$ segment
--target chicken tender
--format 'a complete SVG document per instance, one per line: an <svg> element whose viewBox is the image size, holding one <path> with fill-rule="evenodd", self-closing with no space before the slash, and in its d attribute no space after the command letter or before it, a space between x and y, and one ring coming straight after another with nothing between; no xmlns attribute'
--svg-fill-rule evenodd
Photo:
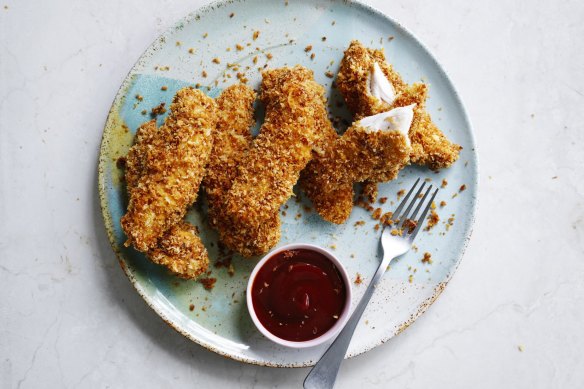
<svg viewBox="0 0 584 389"><path fill-rule="evenodd" d="M155 263L164 266L181 278L193 279L207 271L209 263L208 253L201 241L195 227L186 222L182 221L171 227L160 239L154 247L146 252L147 257ZM145 155L153 140L157 130L156 121L152 120L139 127L135 137L135 143L130 149L126 158L126 166L125 177L127 186L128 196L132 199L135 195L134 191L144 170Z"/></svg>
<svg viewBox="0 0 584 389"><path fill-rule="evenodd" d="M303 188L308 196L312 201L316 211L326 220L338 224L345 222L350 215L353 205L353 183L367 181L374 182L382 182L394 179L402 168L409 162L411 148L407 133L413 119L413 107L405 107L397 110L389 111L373 122L364 120L356 122L330 147L328 152L316 159L304 173ZM404 122L397 126L391 125L392 120ZM404 116L403 120L400 115Z"/></svg>
<svg viewBox="0 0 584 389"><path fill-rule="evenodd" d="M122 217L121 224L128 238L126 245L133 245L139 251L146 252L156 246L160 237L183 219L189 206L194 202L210 156L213 141L212 134L216 124L216 103L201 91L190 88L184 88L177 92L171 105L171 112L163 126L153 134L142 154L142 173L138 179L129 202L127 213Z"/></svg>
<svg viewBox="0 0 584 389"><path fill-rule="evenodd" d="M252 142L251 127L255 124L253 104L256 98L256 93L248 87L242 84L238 84L226 88L216 100L218 108L217 115L217 126L214 135L213 147L203 184L207 198L208 206L208 222L214 228L218 228L219 220L222 214L225 197L237 175L237 168L240 162L250 147Z"/></svg>
<svg viewBox="0 0 584 389"><path fill-rule="evenodd" d="M250 129L255 123L253 105L256 98L255 92L243 84L228 86L217 99L218 111L218 119L213 148L203 185L205 189L209 208L208 213L209 224L218 231L222 242L228 247L235 249L245 256L252 256L261 253L257 247L275 246L280 237L280 222L276 214L265 223L254 226L247 226L247 229L240 228L235 235L232 230L232 226L223 209L226 196L237 176L237 167L253 144Z"/></svg>
<svg viewBox="0 0 584 389"><path fill-rule="evenodd" d="M230 232L221 238L228 247L245 255L258 254L268 251L279 239L280 229L279 208L292 194L292 188L297 181L302 170L313 157L313 149L321 145L324 134L331 125L327 115L324 88L315 82L311 71L301 66L264 71L260 97L266 108L265 121L250 149L239 165L237 178L228 192L225 203L225 212L230 224ZM269 225L274 233L257 234L261 225Z"/></svg>
<svg viewBox="0 0 584 389"><path fill-rule="evenodd" d="M369 49L364 46L358 41L354 39L345 51L340 66L336 81L337 88L343 97L349 109L354 115L356 120L382 112L386 111L390 109L390 104L382 99L371 94L371 80L374 69L375 62L394 90L394 94L398 95L406 89L407 85L389 63L386 62L385 56L382 50Z"/></svg>
<svg viewBox="0 0 584 389"><path fill-rule="evenodd" d="M411 127L409 136L412 142L412 163L426 165L434 170L448 167L457 160L461 147L449 141L431 119L425 108L425 101L427 97L427 86L423 84L415 84L408 86L401 77L386 60L383 50L376 50L364 47L359 41L352 41L344 55L336 81L338 89L343 96L349 109L354 113L356 119L377 114L402 105L399 97L403 94L409 95L401 100L415 100L417 104L415 112L416 119Z"/></svg>
<svg viewBox="0 0 584 389"><path fill-rule="evenodd" d="M156 245L146 253L148 257L154 263L165 266L172 272L178 276L185 279L194 279L203 274L208 270L209 264L209 258L208 253L199 236L197 228L189 223L184 221L180 221L169 229L158 241Z"/></svg>

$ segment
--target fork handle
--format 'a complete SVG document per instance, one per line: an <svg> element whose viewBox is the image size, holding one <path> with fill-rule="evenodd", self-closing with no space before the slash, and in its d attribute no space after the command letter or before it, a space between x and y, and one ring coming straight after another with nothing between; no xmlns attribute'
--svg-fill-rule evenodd
<svg viewBox="0 0 584 389"><path fill-rule="evenodd" d="M363 296L347 323L331 345L312 369L307 376L303 385L305 389L326 389L333 388L342 362L345 356L352 337L364 311L370 300L378 283L385 272L389 262L384 258L372 279Z"/></svg>

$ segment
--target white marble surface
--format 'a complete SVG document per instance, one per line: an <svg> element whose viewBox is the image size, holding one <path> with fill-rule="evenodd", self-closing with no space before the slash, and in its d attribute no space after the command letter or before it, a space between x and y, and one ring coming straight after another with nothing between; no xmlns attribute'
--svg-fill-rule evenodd
<svg viewBox="0 0 584 389"><path fill-rule="evenodd" d="M475 127L481 173L477 221L470 246L455 277L437 302L407 331L385 345L343 364L339 388L557 388L584 386L584 158L584 2L543 0L499 2L445 0L438 2L377 0L370 3L397 19L424 41L446 68L461 93ZM29 1L3 0L0 4L0 388L200 387L299 387L308 370L260 368L226 360L191 343L165 325L136 294L118 266L106 238L99 210L96 183L96 161L103 123L118 86L140 54L160 32L205 1Z"/></svg>

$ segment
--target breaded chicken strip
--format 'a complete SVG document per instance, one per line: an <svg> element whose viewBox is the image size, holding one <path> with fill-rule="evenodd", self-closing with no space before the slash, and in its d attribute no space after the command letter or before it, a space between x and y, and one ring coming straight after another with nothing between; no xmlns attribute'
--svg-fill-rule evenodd
<svg viewBox="0 0 584 389"><path fill-rule="evenodd" d="M154 248L150 249L147 254L148 258L155 263L166 267L172 272L178 276L185 279L194 279L208 271L209 261L208 253L199 236L197 228L189 223L184 221L180 221L170 228L158 241Z"/></svg>
<svg viewBox="0 0 584 389"><path fill-rule="evenodd" d="M336 81L337 88L343 97L349 109L354 115L356 120L382 112L389 110L389 103L383 99L390 100L391 96L379 93L381 88L374 88L375 97L372 93L372 78L374 71L374 64L378 65L377 71L381 70L393 89L393 94L397 95L406 89L407 85L389 63L386 62L385 56L382 50L369 49L364 46L358 41L354 39L345 51L340 66ZM381 87L384 85L377 85Z"/></svg>
<svg viewBox="0 0 584 389"><path fill-rule="evenodd" d="M163 234L182 220L186 213L187 207L196 200L198 189L205 172L212 146L212 133L216 124L216 105L214 100L208 97L201 91L190 88L184 88L177 92L171 105L171 112L164 124L153 136L143 154L142 165L142 173L139 177L130 200L127 213L122 217L121 224L128 238L125 245L133 244L136 249L145 252L155 247Z"/></svg>
<svg viewBox="0 0 584 389"><path fill-rule="evenodd" d="M344 135L336 140L328 152L313 161L303 174L303 188L308 197L312 200L315 209L325 220L339 224L345 222L350 215L353 205L353 183L367 181L374 182L382 182L394 179L402 168L408 163L411 150L410 141L406 134L411 125L413 118L413 107L403 107L355 122Z"/></svg>
<svg viewBox="0 0 584 389"><path fill-rule="evenodd" d="M416 119L410 130L410 138L412 142L412 154L411 159L413 163L427 166L434 170L447 167L457 160L461 147L449 141L440 130L432 121L430 116L425 109L425 102L427 95L427 87L423 84L415 84L408 86L401 77L386 60L383 51L366 48L358 41L352 41L344 55L336 82L338 89L343 96L349 109L354 113L356 119L377 114L402 105L396 101L404 93L410 95L405 99L413 99L417 103L415 115Z"/></svg>
<svg viewBox="0 0 584 389"><path fill-rule="evenodd" d="M236 84L226 88L216 100L217 104L217 123L212 151L203 184L206 193L208 205L208 216L209 224L214 228L218 228L218 223L223 211L225 197L237 175L237 168L240 162L250 147L252 142L251 127L255 124L253 104L256 98L256 93L248 87L242 84Z"/></svg>
<svg viewBox="0 0 584 389"><path fill-rule="evenodd" d="M254 123L254 116L253 104L256 98L255 92L243 84L231 86L224 90L217 99L218 111L218 119L213 148L203 185L205 189L209 206L208 213L209 224L218 231L222 241L227 247L236 248L243 256L251 256L261 253L257 247L275 246L280 236L280 222L277 214L264 223L239 229L237 235L232 232L232 223L225 217L224 206L226 196L237 176L237 170L238 166L252 145L252 138L250 130Z"/></svg>
<svg viewBox="0 0 584 389"><path fill-rule="evenodd" d="M314 148L321 144L323 136L331 125L327 115L324 88L315 82L311 71L301 66L290 68L282 68L265 71L262 76L261 99L266 108L265 120L251 148L239 165L237 178L227 194L225 205L225 211L231 228L227 230L229 235L223 235L223 241L228 247L245 255L259 254L268 251L279 239L280 229L279 208L292 194L292 188L297 181L301 171L312 158ZM273 233L258 234L260 225L269 225Z"/></svg>
<svg viewBox="0 0 584 389"><path fill-rule="evenodd" d="M208 253L201 241L195 227L184 221L180 222L172 227L160 238L155 246L146 253L147 257L155 263L165 266L179 277L189 279L193 279L207 271L209 263ZM135 196L134 191L143 172L146 152L151 145L157 131L156 121L152 120L139 127L135 137L135 143L130 149L126 158L126 166L125 177L129 199Z"/></svg>

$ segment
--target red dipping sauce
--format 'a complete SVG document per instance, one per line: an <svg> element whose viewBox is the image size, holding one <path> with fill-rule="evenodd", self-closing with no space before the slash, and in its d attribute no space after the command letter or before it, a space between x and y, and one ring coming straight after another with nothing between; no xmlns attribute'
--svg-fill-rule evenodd
<svg viewBox="0 0 584 389"><path fill-rule="evenodd" d="M256 276L251 289L251 297L255 313L260 322L270 333L284 340L300 342L315 339L328 331L338 321L345 306L347 293L341 274L333 262L325 255L309 249L295 249L282 251L273 255L259 270Z"/></svg>

